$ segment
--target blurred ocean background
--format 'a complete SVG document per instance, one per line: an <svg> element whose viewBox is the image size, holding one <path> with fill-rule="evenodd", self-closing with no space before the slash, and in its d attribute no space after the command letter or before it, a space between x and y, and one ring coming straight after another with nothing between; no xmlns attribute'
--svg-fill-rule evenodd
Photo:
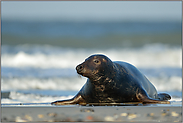
<svg viewBox="0 0 183 123"><path fill-rule="evenodd" d="M98 20L96 19L89 19L83 20L85 14L83 14L83 18L74 20L78 10L72 10L73 14L71 19L66 19L58 13L61 19L57 19L48 14L47 17L37 18L40 12L39 10L35 9L37 16L30 14L24 18L23 17L18 19L15 16L20 17L18 10L22 4L24 4L25 14L33 5L38 5L38 2L32 2L32 4L28 4L24 2L12 2L12 4L15 8L10 11L7 7L11 8L10 3L3 1L2 8L1 31L2 31L1 40L1 103L21 103L25 102L29 103L36 102L42 103L71 98L77 93L86 82L86 78L78 76L75 69L76 66L81 63L89 56L93 54L102 54L107 55L112 61L124 61L132 64L138 68L153 84L159 92L164 92L169 93L172 97L171 101L178 101L182 100L182 27L182 19L165 19L158 17L154 14L155 20L141 18L137 20L133 19L124 19L125 15L121 18L108 21L105 20L106 18ZM14 17L10 13L16 12ZM78 5L75 6L85 6L88 4ZM101 7L103 5L95 3ZM140 5L144 6L143 1ZM97 13L94 13L97 19ZM70 6L68 2L66 6ZM98 10L104 11L102 8ZM128 12L120 12L124 14ZM142 7L137 9L144 9ZM62 13L68 13L66 11ZM178 13L180 11L174 11ZM171 12L169 16L171 17Z"/></svg>

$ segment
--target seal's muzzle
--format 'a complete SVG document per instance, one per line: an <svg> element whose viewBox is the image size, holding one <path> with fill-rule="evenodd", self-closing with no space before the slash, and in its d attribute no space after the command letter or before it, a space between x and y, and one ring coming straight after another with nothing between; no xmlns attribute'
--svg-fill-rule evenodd
<svg viewBox="0 0 183 123"><path fill-rule="evenodd" d="M81 72L83 69L84 68L83 65L82 66L81 64L77 66L76 69L78 74L81 73Z"/></svg>

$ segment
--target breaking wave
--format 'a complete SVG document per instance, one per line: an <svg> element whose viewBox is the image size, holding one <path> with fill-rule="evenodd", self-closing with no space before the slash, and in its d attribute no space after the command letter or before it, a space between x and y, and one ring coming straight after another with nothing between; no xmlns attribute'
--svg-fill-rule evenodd
<svg viewBox="0 0 183 123"><path fill-rule="evenodd" d="M75 91L79 91L86 81L86 78L82 77L83 78L76 77L73 77L69 78L46 78L48 79L41 78L43 79L37 78L3 78L1 82L1 87L2 91L9 90L32 90L36 89L41 90L66 90ZM182 77L172 76L170 77L148 77L148 78L154 85L158 91L182 91ZM72 86L73 85L75 86Z"/></svg>
<svg viewBox="0 0 183 123"><path fill-rule="evenodd" d="M84 61L84 59L91 55L92 54L103 54L108 56L111 60L116 61L123 61L128 62L136 66L137 67L181 67L182 65L181 61L182 61L181 57L181 53L182 51L181 47L169 47L165 45L156 44L154 45L148 45L141 48L131 49L132 48L114 49L102 49L104 50L96 49L71 49L54 47L42 48L42 46L38 47L35 48L30 46L26 48L26 47L22 46L16 53L10 53L6 50L7 48L6 46L1 48L3 49L1 58L2 62L3 63L1 63L3 67L24 67L45 68L75 68L76 65ZM10 48L8 47L8 49L12 49ZM16 46L15 49L13 50L16 50Z"/></svg>

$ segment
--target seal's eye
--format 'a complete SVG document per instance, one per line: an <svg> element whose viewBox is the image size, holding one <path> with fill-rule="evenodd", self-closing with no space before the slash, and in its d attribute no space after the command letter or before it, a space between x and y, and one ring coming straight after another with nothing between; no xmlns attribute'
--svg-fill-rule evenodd
<svg viewBox="0 0 183 123"><path fill-rule="evenodd" d="M99 60L98 59L94 59L95 64L96 63L99 63Z"/></svg>

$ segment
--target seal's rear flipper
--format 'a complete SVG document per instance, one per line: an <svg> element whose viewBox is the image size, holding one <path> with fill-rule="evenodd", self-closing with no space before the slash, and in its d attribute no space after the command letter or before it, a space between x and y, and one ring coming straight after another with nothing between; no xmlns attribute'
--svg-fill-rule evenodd
<svg viewBox="0 0 183 123"><path fill-rule="evenodd" d="M139 88L136 93L136 97L139 102L146 103L153 103L166 104L170 104L170 102L168 101L156 99L150 98L144 89L143 88L139 90Z"/></svg>
<svg viewBox="0 0 183 123"><path fill-rule="evenodd" d="M171 98L172 97L168 94L164 93L159 93L158 96L159 100L170 100Z"/></svg>
<svg viewBox="0 0 183 123"><path fill-rule="evenodd" d="M56 101L51 103L53 105L69 105L76 104L85 105L86 103L83 98L82 98L80 94L77 94L76 96L71 99L65 100Z"/></svg>

